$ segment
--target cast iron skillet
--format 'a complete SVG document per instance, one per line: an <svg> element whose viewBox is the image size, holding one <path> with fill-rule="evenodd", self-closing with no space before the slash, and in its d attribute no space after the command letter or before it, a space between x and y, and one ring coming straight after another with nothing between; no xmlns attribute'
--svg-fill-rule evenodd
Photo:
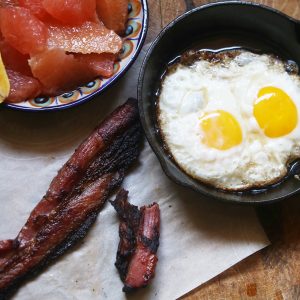
<svg viewBox="0 0 300 300"><path fill-rule="evenodd" d="M300 171L300 163L296 161L291 164L286 178L278 184L262 189L236 193L222 191L204 184L188 176L177 166L164 148L158 131L155 108L156 94L159 87L160 78L166 68L167 64L184 51L193 47L211 49L216 49L239 46L259 51L275 54L286 60L294 60L300 67L300 22L270 8L256 4L238 1L225 1L206 5L187 12L172 22L160 33L151 46L146 56L141 69L138 88L139 108L142 124L149 142L160 162L165 173L174 181L179 184L190 188L212 198L229 202L253 204L271 203L288 197L300 191L300 181L295 177Z"/></svg>

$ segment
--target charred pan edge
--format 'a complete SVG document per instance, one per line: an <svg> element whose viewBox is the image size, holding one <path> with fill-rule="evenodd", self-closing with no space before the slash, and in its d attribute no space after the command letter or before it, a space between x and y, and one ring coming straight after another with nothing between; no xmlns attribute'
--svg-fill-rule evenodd
<svg viewBox="0 0 300 300"><path fill-rule="evenodd" d="M265 52L258 50L241 47L231 49L211 50L188 50L179 56L177 60L174 61L174 63L169 65L166 73L170 72L180 64L186 66L192 66L196 61L204 60L214 64L226 64L227 60L229 62L244 52L250 52L257 55L268 55L274 62L278 61L284 64L285 70L288 74L293 75L298 75L299 68L296 62L291 60L287 60L273 53L269 52Z"/></svg>
<svg viewBox="0 0 300 300"><path fill-rule="evenodd" d="M128 192L124 190L121 190L116 197L115 201L111 202L117 212L120 219L119 233L120 239L115 264L119 272L121 278L124 283L123 292L130 292L141 287L145 287L154 276L157 259L156 253L159 246L159 237L160 215L158 204L154 203L152 205L143 207L139 210L137 206L131 205L128 201Z"/></svg>
<svg viewBox="0 0 300 300"><path fill-rule="evenodd" d="M239 55L243 52L241 49L235 49L231 50L226 50L218 52L212 51L198 50L200 51L193 50L189 50L183 53L180 57L180 63L184 65L189 66L193 65L196 61L203 60L205 60L211 63L224 63L224 61L233 59Z"/></svg>
<svg viewBox="0 0 300 300"><path fill-rule="evenodd" d="M50 245L50 250L45 251L44 256L37 264L27 269L19 275L11 279L9 283L1 287L0 292L0 299L6 299L12 295L23 281L26 278L34 276L55 259L63 254L85 236L88 230L96 219L98 214L112 190L121 185L126 170L137 158L140 152L142 132L138 116L136 100L130 99L122 106L117 109L105 120L100 125L78 148L67 163L62 168L53 182L59 181L59 176L63 174L64 168L70 166L70 162L76 161L79 149L88 145L92 145L91 141L96 135L99 140L99 136L105 140L104 150L103 143L98 141L99 150L92 158L90 162L86 166L84 171L80 170L80 175L72 184L73 186L68 193L63 192L59 192L59 203L52 209L51 213L56 212L55 218L60 213L64 216L62 211L66 210L68 214L68 204L72 201L78 199L89 185L102 180L106 180L107 184L100 197L96 199L92 198L92 204L87 203L87 210L80 216L82 219L80 224L75 223L75 225L70 224L72 231L64 236L61 242L56 245ZM10 250L2 252L0 262L0 285L7 272L9 272L10 265L3 266L3 258L5 261L7 255L7 262L11 257L9 251L11 251L13 255L17 255L16 261L22 264L22 255L27 246L40 246L39 242L49 242L47 236L43 230L47 225L51 226L51 214L43 215L41 210L40 215L31 215L26 224L32 225L35 232L34 239L27 241L22 240L23 236L18 236L15 243L7 243L13 245ZM38 205L34 210L37 214ZM19 247L22 242L24 247ZM86 198L80 199L84 202ZM30 218L34 218L31 223ZM15 262L13 260L12 268ZM31 254L34 259L34 254Z"/></svg>

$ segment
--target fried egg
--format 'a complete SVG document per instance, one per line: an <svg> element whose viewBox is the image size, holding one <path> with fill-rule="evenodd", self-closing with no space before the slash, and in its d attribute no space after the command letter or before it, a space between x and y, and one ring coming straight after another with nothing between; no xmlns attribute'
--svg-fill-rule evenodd
<svg viewBox="0 0 300 300"><path fill-rule="evenodd" d="M288 163L296 158L300 157L300 130L299 123L300 101L300 80L298 76L287 72L285 63L274 56L265 54L256 54L246 50L241 51L213 53L201 52L193 62L188 64L180 62L172 66L163 79L158 101L158 119L161 133L165 143L172 156L181 169L194 178L220 188L228 190L240 190L256 187L261 187L278 181L286 175Z"/></svg>

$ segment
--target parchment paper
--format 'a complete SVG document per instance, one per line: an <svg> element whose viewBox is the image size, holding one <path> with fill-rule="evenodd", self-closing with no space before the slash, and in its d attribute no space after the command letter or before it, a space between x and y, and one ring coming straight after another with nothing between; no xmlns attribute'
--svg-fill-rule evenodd
<svg viewBox="0 0 300 300"><path fill-rule="evenodd" d="M162 224L156 276L149 287L129 296L128 299L175 299L210 279L251 254L266 246L268 242L252 208L228 205L216 202L172 183L164 174L155 156L146 142L138 162L126 178L123 186L129 190L130 201L139 206L156 202L160 203ZM139 59L121 82L108 92L89 103L72 110L38 114L4 111L0 111L0 239L14 238L25 222L30 212L46 191L53 177L77 146L102 119L119 104L123 103L128 97L136 95L136 82L143 52ZM114 265L118 242L118 222L116 214L111 205L107 203L87 237L76 247L53 264L37 277L20 288L13 298L26 300L39 299L49 300L72 299L104 299L117 300L127 298L121 291L122 285Z"/></svg>

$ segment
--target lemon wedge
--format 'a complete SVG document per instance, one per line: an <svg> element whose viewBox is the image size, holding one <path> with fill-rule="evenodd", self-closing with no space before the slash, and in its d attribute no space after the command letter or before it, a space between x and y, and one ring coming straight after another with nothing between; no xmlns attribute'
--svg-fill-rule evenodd
<svg viewBox="0 0 300 300"><path fill-rule="evenodd" d="M4 65L2 60L1 53L0 55L0 103L1 103L8 97L10 89L10 85L7 73Z"/></svg>

